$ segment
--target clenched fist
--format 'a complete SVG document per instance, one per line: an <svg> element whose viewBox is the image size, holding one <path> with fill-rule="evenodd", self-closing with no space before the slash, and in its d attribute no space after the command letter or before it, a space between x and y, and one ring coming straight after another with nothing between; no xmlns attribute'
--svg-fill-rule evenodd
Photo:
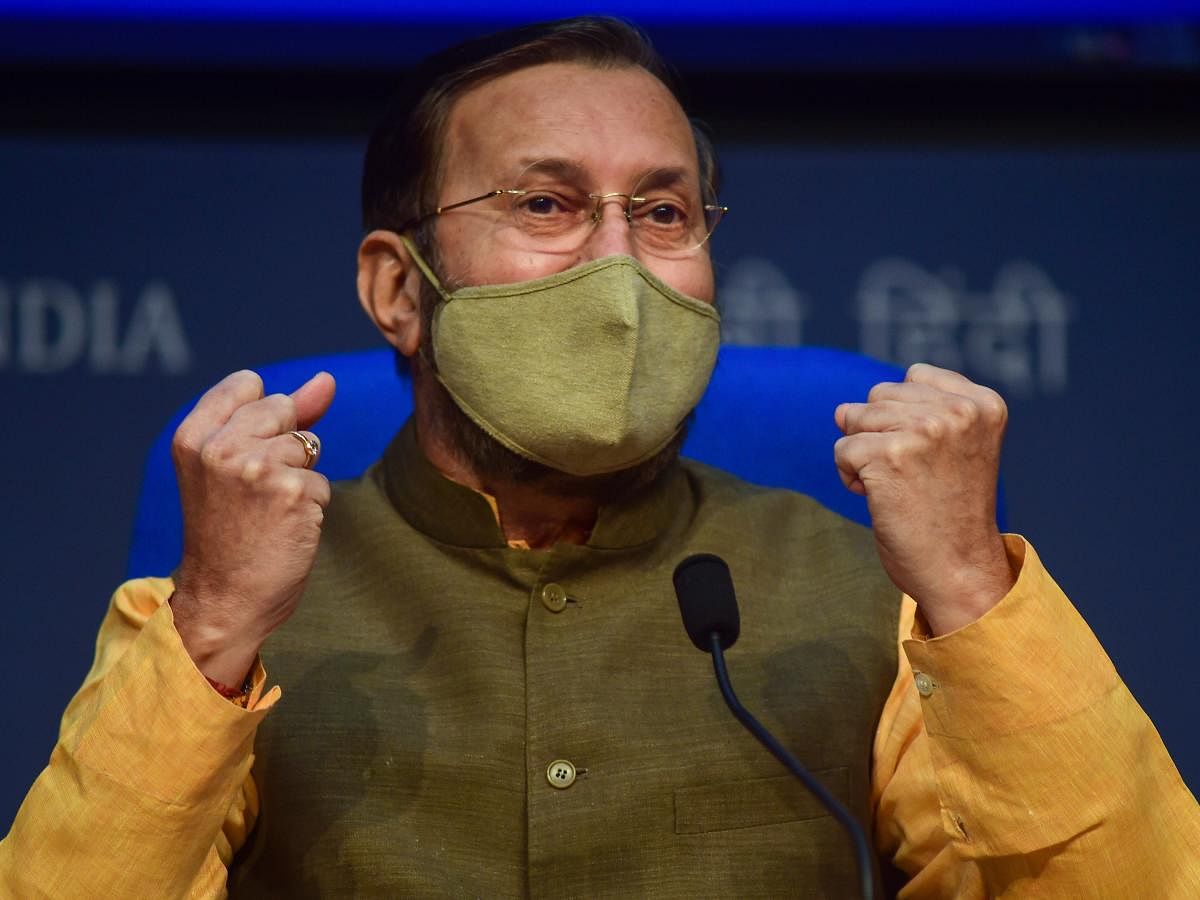
<svg viewBox="0 0 1200 900"><path fill-rule="evenodd" d="M241 685L264 639L292 613L313 566L330 489L327 478L307 468L309 453L290 431L312 427L332 402L335 386L332 376L321 372L290 395L263 396L262 380L254 372L240 371L227 377L205 394L177 429L172 446L184 520L183 554L171 603L177 630L201 673L226 685Z"/></svg>
<svg viewBox="0 0 1200 900"><path fill-rule="evenodd" d="M997 393L954 372L921 363L910 367L903 383L881 383L872 389L866 403L842 403L834 415L845 436L835 443L835 460L843 481L850 490L866 496L880 558L893 583L914 599L935 634L943 634L976 620L1004 597L1015 581L996 522L996 492L1001 444L1007 420L1007 407Z"/></svg>

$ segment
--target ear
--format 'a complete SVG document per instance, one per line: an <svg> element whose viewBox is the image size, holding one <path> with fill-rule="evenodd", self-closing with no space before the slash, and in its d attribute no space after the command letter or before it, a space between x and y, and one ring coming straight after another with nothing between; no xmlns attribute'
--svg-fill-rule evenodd
<svg viewBox="0 0 1200 900"><path fill-rule="evenodd" d="M412 357L420 346L421 324L419 300L422 276L397 233L384 230L375 230L366 235L360 245L357 258L357 290L362 307L388 342L406 357Z"/></svg>

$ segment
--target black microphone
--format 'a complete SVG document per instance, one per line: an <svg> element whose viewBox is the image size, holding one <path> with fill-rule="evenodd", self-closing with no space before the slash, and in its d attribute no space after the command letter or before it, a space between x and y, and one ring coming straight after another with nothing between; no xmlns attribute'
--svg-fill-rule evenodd
<svg viewBox="0 0 1200 900"><path fill-rule="evenodd" d="M693 644L702 651L711 653L717 680L725 701L735 716L776 758L811 791L848 832L855 850L862 898L872 900L874 893L870 848L861 826L841 803L741 705L733 691L727 675L723 651L733 645L740 633L740 619L729 567L720 557L710 554L696 554L685 559L675 569L673 580L685 629Z"/></svg>

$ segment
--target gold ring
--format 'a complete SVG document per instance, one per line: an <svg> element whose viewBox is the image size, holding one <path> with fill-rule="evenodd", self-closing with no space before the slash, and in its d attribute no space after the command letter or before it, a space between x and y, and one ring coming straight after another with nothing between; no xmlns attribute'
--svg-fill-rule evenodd
<svg viewBox="0 0 1200 900"><path fill-rule="evenodd" d="M287 433L299 441L304 449L306 456L304 464L304 468L308 469L312 467L320 456L321 450L321 445L319 439L314 435L307 433L293 430Z"/></svg>

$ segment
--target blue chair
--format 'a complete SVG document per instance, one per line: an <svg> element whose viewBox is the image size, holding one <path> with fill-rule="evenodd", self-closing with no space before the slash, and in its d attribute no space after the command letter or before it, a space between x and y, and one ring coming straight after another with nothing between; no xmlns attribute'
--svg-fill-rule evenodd
<svg viewBox="0 0 1200 900"><path fill-rule="evenodd" d="M839 402L863 400L873 384L904 377L898 368L847 351L810 347L751 347L723 346L712 381L698 410L683 453L727 470L751 482L792 489L810 495L829 508L853 520L870 525L865 501L844 489L832 460L832 445L839 435L832 413ZM318 370L327 370L338 380L337 396L331 408L315 429L324 441L319 470L334 480L356 477L376 459L412 410L410 380L397 374L390 349L291 360L259 369L267 392L290 392ZM181 515L170 451L170 439L191 403L161 433L150 450L138 504L127 571L130 577L168 574L178 562L181 550Z"/></svg>

